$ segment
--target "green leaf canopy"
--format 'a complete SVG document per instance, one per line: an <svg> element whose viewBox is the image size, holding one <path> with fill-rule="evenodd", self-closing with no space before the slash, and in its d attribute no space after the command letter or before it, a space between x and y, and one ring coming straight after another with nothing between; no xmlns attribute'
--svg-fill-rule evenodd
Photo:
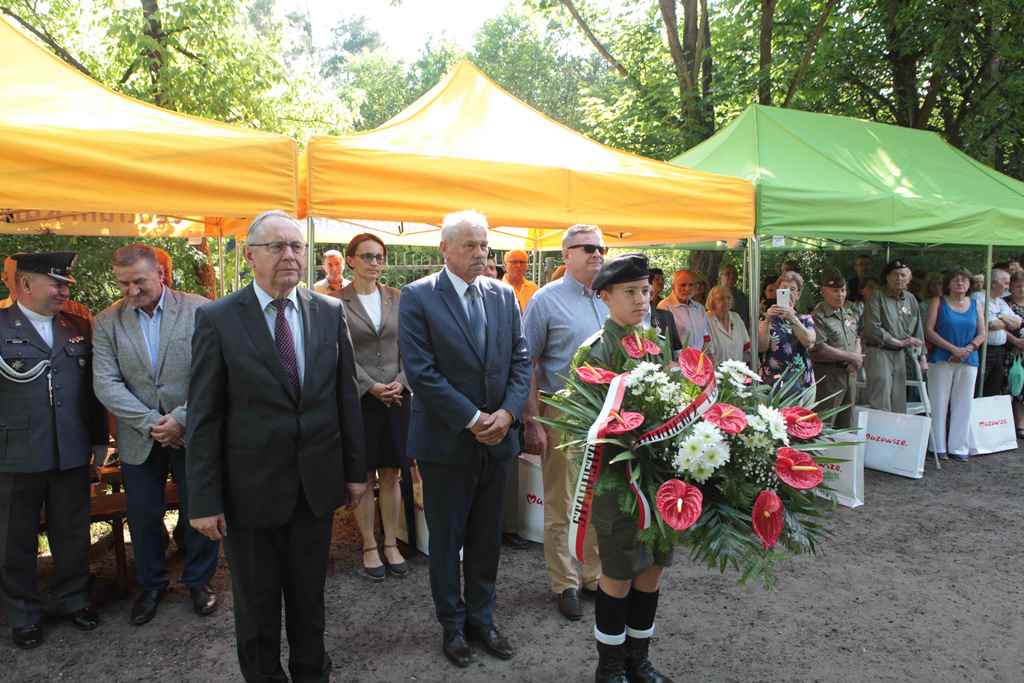
<svg viewBox="0 0 1024 683"><path fill-rule="evenodd" d="M694 169L749 179L756 185L756 225L758 235L906 243L1022 246L1024 242L1024 183L991 169L950 146L936 133L836 116L757 105L753 105L714 136L673 159L672 163Z"/></svg>

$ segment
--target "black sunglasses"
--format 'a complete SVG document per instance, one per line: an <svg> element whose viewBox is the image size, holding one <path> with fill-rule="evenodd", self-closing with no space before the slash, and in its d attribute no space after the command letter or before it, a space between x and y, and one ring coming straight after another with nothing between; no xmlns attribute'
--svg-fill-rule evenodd
<svg viewBox="0 0 1024 683"><path fill-rule="evenodd" d="M592 255L596 251L603 255L606 253L607 249L605 246L589 244L582 244L580 245L573 245L566 248L569 249L583 249L587 255Z"/></svg>

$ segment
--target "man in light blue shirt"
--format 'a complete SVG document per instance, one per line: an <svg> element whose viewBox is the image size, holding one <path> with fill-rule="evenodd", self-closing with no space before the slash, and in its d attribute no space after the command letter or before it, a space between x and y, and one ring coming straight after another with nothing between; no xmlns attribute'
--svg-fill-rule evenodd
<svg viewBox="0 0 1024 683"><path fill-rule="evenodd" d="M661 301L657 308L661 310L667 310L671 312L675 321L679 338L684 348L694 348L700 350L710 341L710 330L705 309L702 305L692 299L697 277L691 270L680 270L675 272L672 284L672 294Z"/></svg>
<svg viewBox="0 0 1024 683"><path fill-rule="evenodd" d="M545 558L552 590L558 597L558 609L567 619L575 621L582 618L579 590L596 591L600 568L595 535L591 530L585 540L585 555L582 572L578 570L569 548L568 531L573 479L569 456L559 448L561 434L533 420L537 415L552 416L553 409L539 402L538 392L552 393L563 388L571 359L586 339L601 329L608 314L607 308L589 287L604 261L605 248L600 228L592 225L573 225L562 237L562 251L567 270L562 279L549 283L533 295L524 320L524 333L534 366L531 391L524 413L527 451L541 454L544 486L544 542Z"/></svg>

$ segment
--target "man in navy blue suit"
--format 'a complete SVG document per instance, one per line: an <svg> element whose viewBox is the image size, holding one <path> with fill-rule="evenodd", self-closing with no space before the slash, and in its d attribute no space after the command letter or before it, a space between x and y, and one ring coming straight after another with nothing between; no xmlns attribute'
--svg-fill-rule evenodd
<svg viewBox="0 0 1024 683"><path fill-rule="evenodd" d="M488 251L487 218L473 210L445 216L440 247L446 265L440 272L405 286L400 301L400 347L406 375L413 392L408 455L418 461L424 488L424 505L429 534L431 588L438 620L443 628L442 652L457 666L468 667L473 655L466 641L477 642L490 654L502 659L512 658L514 650L494 624L495 585L502 539L505 484L520 450L518 426L530 386L531 363L522 332L520 310L512 287L483 276ZM465 590L460 592L459 550L465 551L462 562Z"/></svg>

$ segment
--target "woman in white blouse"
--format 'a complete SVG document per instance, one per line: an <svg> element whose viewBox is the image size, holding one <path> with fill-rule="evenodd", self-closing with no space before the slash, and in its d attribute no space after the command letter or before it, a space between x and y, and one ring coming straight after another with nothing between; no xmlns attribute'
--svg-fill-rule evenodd
<svg viewBox="0 0 1024 683"><path fill-rule="evenodd" d="M716 363L731 360L749 362L750 342L749 335L739 314L731 310L733 303L733 296L727 288L715 285L708 294L706 301L711 340L708 346L708 351Z"/></svg>
<svg viewBox="0 0 1024 683"><path fill-rule="evenodd" d="M373 495L365 495L354 513L363 539L363 574L374 581L382 581L387 574L402 578L407 572L407 565L396 544L402 501L399 484L400 469L406 457L406 443L410 411L410 395L402 367L398 341L399 290L382 285L378 281L385 265L386 247L376 235L365 233L352 237L346 248L346 262L353 275L352 282L340 292L355 353L356 379L361 396L369 484L372 490L374 470L379 480L379 502L383 532L383 552L378 551L374 528L376 503Z"/></svg>

